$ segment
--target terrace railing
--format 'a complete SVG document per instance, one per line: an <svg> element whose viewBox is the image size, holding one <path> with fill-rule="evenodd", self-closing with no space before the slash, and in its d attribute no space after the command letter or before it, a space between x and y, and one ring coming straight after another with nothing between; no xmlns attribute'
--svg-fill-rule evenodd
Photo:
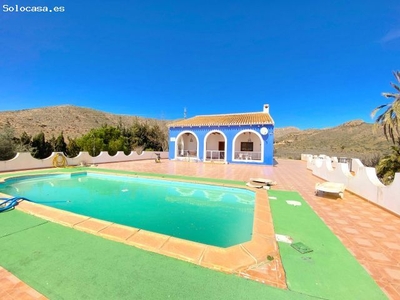
<svg viewBox="0 0 400 300"><path fill-rule="evenodd" d="M224 161L225 159L225 151L213 150L206 150L206 161Z"/></svg>
<svg viewBox="0 0 400 300"><path fill-rule="evenodd" d="M239 151L235 151L235 159L238 160L248 160L257 161L261 161L261 152L253 152Z"/></svg>
<svg viewBox="0 0 400 300"><path fill-rule="evenodd" d="M178 157L197 157L197 151L191 150L179 150L178 153Z"/></svg>

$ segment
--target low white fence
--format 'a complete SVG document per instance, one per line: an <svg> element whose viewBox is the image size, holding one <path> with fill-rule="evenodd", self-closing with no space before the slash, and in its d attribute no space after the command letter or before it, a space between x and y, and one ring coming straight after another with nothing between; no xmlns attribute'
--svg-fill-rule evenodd
<svg viewBox="0 0 400 300"><path fill-rule="evenodd" d="M215 150L206 150L206 156L205 161L215 161L213 160L220 161L224 161L225 155L225 151Z"/></svg>
<svg viewBox="0 0 400 300"><path fill-rule="evenodd" d="M352 159L351 164L338 162L337 157L317 156L302 154L302 160L307 160L307 168L311 170L314 175L328 181L342 183L346 185L346 190L351 192L388 210L400 216L400 173L396 173L394 180L390 185L386 186L379 180L376 174L375 168L369 167L365 167L359 159Z"/></svg>
<svg viewBox="0 0 400 300"><path fill-rule="evenodd" d="M261 160L261 152L253 152L235 151L235 159L240 160Z"/></svg>
<svg viewBox="0 0 400 300"><path fill-rule="evenodd" d="M68 165L72 166L97 164L115 162L145 160L156 159L156 153L159 153L161 159L168 159L168 152L145 151L140 154L132 152L128 155L121 151L117 152L114 156L109 155L107 151L102 151L98 156L94 157L90 156L88 152L80 152L78 156L71 158L65 157ZM18 154L12 159L4 161L0 161L0 172L31 169L46 168L53 167L54 160L57 159L58 153L54 151L50 157L43 159L39 159L33 158L29 152L16 153Z"/></svg>

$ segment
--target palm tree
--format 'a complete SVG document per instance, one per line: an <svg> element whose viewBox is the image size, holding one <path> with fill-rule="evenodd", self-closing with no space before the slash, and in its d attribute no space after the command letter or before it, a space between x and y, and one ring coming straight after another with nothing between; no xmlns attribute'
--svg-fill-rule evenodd
<svg viewBox="0 0 400 300"><path fill-rule="evenodd" d="M387 185L391 183L394 179L395 175L396 172L400 172L400 147L398 146L392 146L392 152L391 154L386 156L381 159L376 167L376 172L378 177L383 183Z"/></svg>
<svg viewBox="0 0 400 300"><path fill-rule="evenodd" d="M390 99L394 99L392 103L381 105L374 109L370 116L374 117L377 112L384 108L386 110L376 118L375 124L383 127L384 133L388 141L390 138L394 145L392 147L392 153L382 158L376 167L378 178L385 184L390 184L393 180L396 173L400 171L400 127L399 129L400 121L400 86L394 83L390 83L397 93L382 93L383 96ZM400 71L395 71L394 76L400 84Z"/></svg>
<svg viewBox="0 0 400 300"><path fill-rule="evenodd" d="M400 144L400 131L399 127L400 121L400 86L396 84L391 82L392 87L398 92L396 93L381 93L386 98L393 99L393 102L387 104L381 105L374 109L371 115L373 119L377 112L386 107L386 109L383 113L379 115L375 121L376 124L383 126L385 136L389 141L389 137L392 140L393 144ZM396 79L400 84L400 71L395 71L397 72L393 72Z"/></svg>

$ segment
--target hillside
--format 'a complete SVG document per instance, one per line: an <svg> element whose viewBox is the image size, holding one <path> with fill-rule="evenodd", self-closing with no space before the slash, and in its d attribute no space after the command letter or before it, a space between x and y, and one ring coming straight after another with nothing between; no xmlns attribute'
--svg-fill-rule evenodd
<svg viewBox="0 0 400 300"><path fill-rule="evenodd" d="M42 131L48 139L53 136L57 136L63 131L65 138L69 137L74 138L82 135L88 132L93 128L97 128L105 124L113 126L117 126L121 124L129 128L136 120L143 121L147 120L162 123L166 123L159 120L146 119L133 116L112 114L92 109L68 105L56 106L33 109L20 110L16 111L6 111L0 112L0 129L8 121L15 129L15 135L19 137L24 131L30 135L34 136Z"/></svg>
<svg viewBox="0 0 400 300"><path fill-rule="evenodd" d="M363 158L367 156L381 155L388 152L390 144L385 138L381 130L374 132L373 125L359 120L354 120L333 128L301 130L295 127L276 128L274 133L275 137L275 157L299 159L302 153L317 154L323 154L335 156L354 157ZM33 136L43 131L47 139L59 135L63 130L65 138L69 137L73 138L77 137L105 124L113 126L123 125L129 128L137 119L141 122L146 121L157 122L161 125L165 125L166 121L145 119L134 116L112 114L92 109L68 105L41 108L0 112L0 128L8 122L15 128L15 134L18 138L24 131Z"/></svg>
<svg viewBox="0 0 400 300"><path fill-rule="evenodd" d="M275 154L277 157L294 158L299 158L300 153L317 154L324 154L332 156L345 157L353 157L364 158L387 153L391 144L387 141L380 129L374 130L374 125L360 120L357 120L348 122L336 127L323 129L316 129L300 130L294 127L290 130L284 129L276 129L275 134Z"/></svg>

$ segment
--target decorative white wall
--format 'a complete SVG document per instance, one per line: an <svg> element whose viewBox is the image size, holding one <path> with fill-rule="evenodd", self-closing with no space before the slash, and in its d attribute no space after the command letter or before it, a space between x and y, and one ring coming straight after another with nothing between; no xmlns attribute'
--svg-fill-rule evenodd
<svg viewBox="0 0 400 300"><path fill-rule="evenodd" d="M349 164L345 163L339 163L337 158L332 158L325 156L317 156L302 154L302 160L307 160L307 168L311 170L314 175L327 181L344 183L347 190L390 211L400 216L400 173L396 173L394 180L391 184L387 186L381 183L376 174L375 168L369 167L365 167L359 159L352 159L351 168L352 172L350 173Z"/></svg>
<svg viewBox="0 0 400 300"><path fill-rule="evenodd" d="M140 154L133 152L126 156L122 151L117 152L114 156L110 156L107 151L102 151L98 156L92 157L86 152L80 152L79 155L73 158L67 158L67 164L71 166L75 166L83 164L97 164L113 162L133 161L140 160L156 159L156 153L160 153L161 159L168 159L168 152L161 152L145 151ZM5 161L0 161L0 172L31 169L46 168L53 167L53 161L57 154L56 152L53 152L51 156L45 159L39 159L33 158L29 152L22 152L24 153L19 153L12 159Z"/></svg>

